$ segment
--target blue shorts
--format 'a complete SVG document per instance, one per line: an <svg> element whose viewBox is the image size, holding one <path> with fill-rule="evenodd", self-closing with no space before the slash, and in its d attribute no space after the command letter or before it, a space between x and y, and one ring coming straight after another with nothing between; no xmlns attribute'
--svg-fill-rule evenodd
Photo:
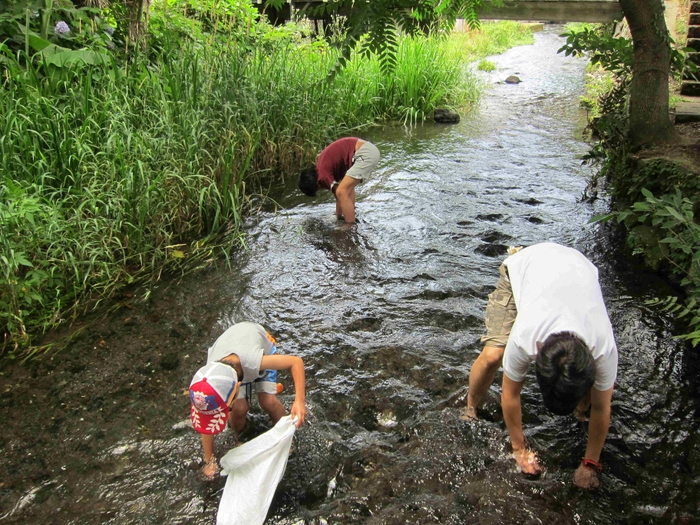
<svg viewBox="0 0 700 525"><path fill-rule="evenodd" d="M253 381L254 382L243 383L240 388L236 399L249 398L252 394L254 390L257 393L277 394L277 370L265 370L263 376ZM272 355L276 353L276 346L273 345L270 354Z"/></svg>

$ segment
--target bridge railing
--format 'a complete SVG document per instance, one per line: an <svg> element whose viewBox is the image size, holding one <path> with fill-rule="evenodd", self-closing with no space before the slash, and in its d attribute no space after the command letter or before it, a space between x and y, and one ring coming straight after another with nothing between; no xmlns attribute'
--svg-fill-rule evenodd
<svg viewBox="0 0 700 525"><path fill-rule="evenodd" d="M486 5L480 12L480 18L486 20L500 19L505 20L538 21L547 22L579 22L604 23L621 20L623 16L618 0L504 0L501 6ZM273 21L289 20L293 12L304 11L307 17L311 19L323 19L323 16L314 16L311 8L325 2L322 0L287 0L280 11L264 7L266 0L252 0L253 4L257 5L260 11L264 9ZM339 14L349 14L343 11Z"/></svg>

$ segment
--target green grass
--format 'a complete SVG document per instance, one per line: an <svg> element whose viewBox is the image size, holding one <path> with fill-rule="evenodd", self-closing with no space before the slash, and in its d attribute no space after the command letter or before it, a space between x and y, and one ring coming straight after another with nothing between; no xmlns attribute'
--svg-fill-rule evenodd
<svg viewBox="0 0 700 525"><path fill-rule="evenodd" d="M479 70L488 72L493 71L496 69L496 65L492 62L484 59L477 64L477 69Z"/></svg>
<svg viewBox="0 0 700 525"><path fill-rule="evenodd" d="M482 22L481 27L477 30L454 34L449 40L451 52L470 56L472 61L488 56L502 53L512 47L520 45L526 45L534 43L534 37L530 29L518 22L502 21L498 22Z"/></svg>
<svg viewBox="0 0 700 525"><path fill-rule="evenodd" d="M479 89L468 72L467 63L532 37L515 24L485 24L479 32L442 39L420 37L401 41L395 73L382 74L377 56L353 56L348 67L329 81L328 76L338 53L321 41L288 37L273 30L261 31L245 45L231 41L183 41L163 55L135 56L127 63L116 60L105 66L58 68L7 54L0 70L0 107L4 108L0 129L0 329L4 342L0 352L11 357L38 351L39 336L97 307L127 285L150 283L165 272L189 270L241 245L241 222L272 181L295 174L300 166L313 160L319 148L334 139L388 119L411 124L430 116L436 105L467 108L478 100Z"/></svg>
<svg viewBox="0 0 700 525"><path fill-rule="evenodd" d="M614 74L605 70L600 64L588 64L586 71L586 89L585 93L581 98L581 106L589 111L589 119L600 117L602 113L599 103L601 96L608 93L616 86L616 82Z"/></svg>

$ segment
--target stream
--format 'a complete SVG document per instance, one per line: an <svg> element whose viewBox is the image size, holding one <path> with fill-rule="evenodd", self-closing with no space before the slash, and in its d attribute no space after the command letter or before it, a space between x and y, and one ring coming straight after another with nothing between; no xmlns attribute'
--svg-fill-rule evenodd
<svg viewBox="0 0 700 525"><path fill-rule="evenodd" d="M592 216L607 211L607 202L583 198L592 169L579 160L589 147L582 137L587 118L578 101L584 90L586 60L559 55L562 26L546 26L534 43L491 58L497 70L479 74L488 85L477 109L454 125L378 128L361 136L375 143L383 155L376 172L357 189L359 225L347 231L334 218L335 203L329 191L312 200L298 192L294 176L272 194L275 203L246 223L247 248L220 265L158 285L144 304L125 293L121 310L88 325L69 348L25 363L4 363L0 377L1 408L0 524L213 524L225 480L202 480L200 439L190 426L187 388L193 373L205 362L207 348L235 321L258 321L274 335L282 352L302 356L306 366L308 424L297 432L287 467L265 523L285 525L355 524L593 524L700 523L700 438L698 418L700 360L672 336L672 320L644 301L674 293L667 283L636 265L608 227L588 223ZM554 416L544 410L531 366L522 395L524 431L546 470L538 479L526 479L517 471L500 411L500 371L490 391L481 421L460 421L470 367L479 354L485 306L508 247L545 241L574 246L597 264L620 355L610 431L601 459L605 466L600 490L582 491L573 486L572 475L585 450L586 427L570 416ZM255 402L244 438L251 438L271 426ZM280 397L288 408L294 399L291 376L279 374L287 389ZM219 458L234 444L228 430L216 440ZM502 82L513 73L523 80L519 85Z"/></svg>

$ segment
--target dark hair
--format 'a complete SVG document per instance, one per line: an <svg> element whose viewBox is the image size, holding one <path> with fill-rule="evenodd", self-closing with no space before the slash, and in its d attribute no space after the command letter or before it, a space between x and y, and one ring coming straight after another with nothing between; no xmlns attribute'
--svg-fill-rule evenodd
<svg viewBox="0 0 700 525"><path fill-rule="evenodd" d="M536 359L536 377L541 390L545 407L552 412L559 415L564 415L572 413L578 403L591 388L594 384L596 371L595 362L589 349L583 340L572 332L560 332L549 335L539 350Z"/></svg>
<svg viewBox="0 0 700 525"><path fill-rule="evenodd" d="M315 166L313 165L303 169L300 174L299 183L299 189L305 194L309 196L314 197L316 194L318 187L318 174Z"/></svg>

